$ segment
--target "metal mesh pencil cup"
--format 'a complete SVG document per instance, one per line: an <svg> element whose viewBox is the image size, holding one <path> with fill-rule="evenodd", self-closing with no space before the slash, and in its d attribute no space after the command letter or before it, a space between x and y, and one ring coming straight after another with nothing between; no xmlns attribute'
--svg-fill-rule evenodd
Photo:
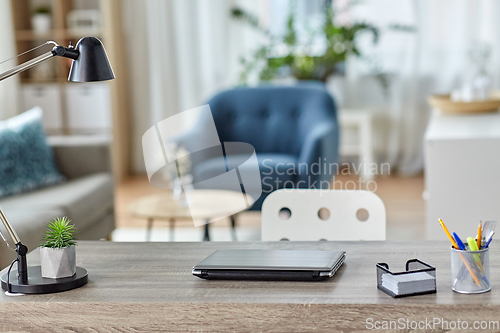
<svg viewBox="0 0 500 333"><path fill-rule="evenodd" d="M468 251L458 250L452 247L451 248L451 264L452 286L452 290L459 293L471 294L474 293L483 293L491 290L490 277L489 248L485 248L477 251Z"/></svg>

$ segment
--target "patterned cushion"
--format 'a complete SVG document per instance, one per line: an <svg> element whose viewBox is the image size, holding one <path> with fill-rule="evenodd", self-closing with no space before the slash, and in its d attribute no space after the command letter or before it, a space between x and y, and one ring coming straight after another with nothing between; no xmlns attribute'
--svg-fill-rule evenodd
<svg viewBox="0 0 500 333"><path fill-rule="evenodd" d="M4 197L29 191L42 187L56 184L62 182L64 178L59 172L55 163L52 150L46 143L46 136L42 126L42 110L38 106L28 111L4 121L0 121L0 197Z"/></svg>

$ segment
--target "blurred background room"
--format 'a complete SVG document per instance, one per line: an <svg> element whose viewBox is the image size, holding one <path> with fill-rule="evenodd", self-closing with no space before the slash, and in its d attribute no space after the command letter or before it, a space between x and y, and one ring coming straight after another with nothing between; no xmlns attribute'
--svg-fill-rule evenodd
<svg viewBox="0 0 500 333"><path fill-rule="evenodd" d="M321 141L321 152L309 154L315 158L329 158L341 167L329 176L331 189L363 189L375 192L385 203L388 240L432 239L432 229L426 225L438 219L471 218L498 219L499 175L500 160L495 158L500 132L496 90L500 88L500 24L495 15L500 12L500 2L493 0L77 0L0 0L0 62L0 73L51 50L50 40L67 47L85 36L96 36L105 46L116 80L76 84L67 81L71 59L55 58L0 82L0 171L0 204L22 237L34 244L42 228L33 225L66 214L77 224L81 239L111 239L115 241L201 241L209 231L187 219L155 215L153 196L170 191L150 185L143 150L143 134L164 119L208 103L212 110L221 141L239 140L253 144L258 154L299 163L308 143L307 127L332 122L330 133L334 139ZM210 241L261 240L260 205L233 218L210 223ZM10 136L28 118L17 116L30 109L30 121L41 121L49 150L43 148L46 155L23 162L24 155L36 154L28 148L20 151L8 148L16 139ZM169 138L175 138L201 126L195 111L171 119ZM46 172L49 161L56 176L36 181L22 174L15 185L10 185L15 164L32 163L29 173ZM185 165L196 179L196 160ZM470 212L464 215L458 208L470 204ZM321 98L326 110L313 109ZM26 147L45 140L40 135ZM166 203L160 209L176 210ZM285 147L289 141L299 148ZM303 111L296 105L309 104Z"/></svg>

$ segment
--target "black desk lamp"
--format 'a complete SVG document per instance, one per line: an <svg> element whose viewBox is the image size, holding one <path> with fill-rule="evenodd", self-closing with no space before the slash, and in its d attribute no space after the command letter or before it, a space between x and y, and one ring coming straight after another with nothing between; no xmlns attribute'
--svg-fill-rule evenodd
<svg viewBox="0 0 500 333"><path fill-rule="evenodd" d="M55 56L59 56L67 58L73 59L68 80L74 82L84 82L103 81L116 78L115 77L106 54L104 47L99 39L94 37L83 37L77 44L75 48L71 45L67 48L56 44L53 49L35 58L17 66L0 74L0 81L31 68L42 62Z"/></svg>
<svg viewBox="0 0 500 333"><path fill-rule="evenodd" d="M50 51L17 66L0 74L0 81L21 72L31 68L42 62L55 56L59 56L73 59L69 75L68 80L74 82L89 82L110 80L115 78L103 45L99 39L94 37L83 37L77 44L75 48L70 44L68 48L57 45ZM0 208L0 218L15 246L15 250L17 254L18 269L1 276L1 281L2 289L14 293L37 294L50 293L64 291L80 287L87 283L88 279L87 271L83 268L77 267L76 274L71 277L56 279L49 279L41 277L41 270L40 266L30 267L28 269L26 256L28 249L21 241L19 237Z"/></svg>

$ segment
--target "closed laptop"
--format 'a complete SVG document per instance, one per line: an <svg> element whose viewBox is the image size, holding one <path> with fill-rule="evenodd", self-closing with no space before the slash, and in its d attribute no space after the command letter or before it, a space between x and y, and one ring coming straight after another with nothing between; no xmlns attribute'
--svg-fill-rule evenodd
<svg viewBox="0 0 500 333"><path fill-rule="evenodd" d="M345 251L297 250L226 249L221 249L216 251L193 267L193 275L206 279L249 280L288 280L311 281L322 280L332 276L343 263L346 255Z"/></svg>

